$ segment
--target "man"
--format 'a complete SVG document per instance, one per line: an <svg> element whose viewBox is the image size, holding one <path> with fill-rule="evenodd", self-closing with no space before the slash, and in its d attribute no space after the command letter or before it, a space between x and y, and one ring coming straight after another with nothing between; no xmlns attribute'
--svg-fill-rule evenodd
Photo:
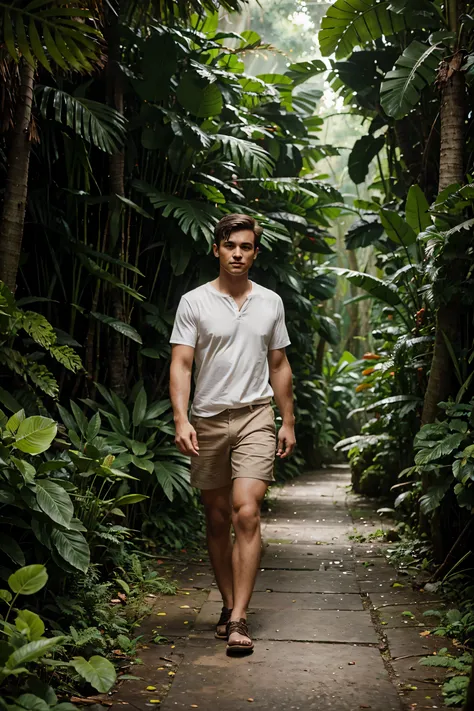
<svg viewBox="0 0 474 711"><path fill-rule="evenodd" d="M170 391L176 429L175 443L181 452L191 457L191 484L201 490L207 525L207 539L209 554L223 602L222 613L216 628L216 637L228 640L227 654L247 653L253 650L246 619L261 554L260 509L268 485L272 482L276 445L274 414L270 403L273 394L283 420L278 436L277 456L283 459L290 455L295 445L292 385L292 372L284 350L289 343L282 300L276 293L249 280L248 272L257 256L262 229L253 218L242 214L228 214L215 227L214 256L220 261L219 277L185 294L180 301L170 342L173 346L170 380ZM196 364L194 397L190 422L187 415L193 360ZM234 545L230 534L231 522L235 533Z"/></svg>

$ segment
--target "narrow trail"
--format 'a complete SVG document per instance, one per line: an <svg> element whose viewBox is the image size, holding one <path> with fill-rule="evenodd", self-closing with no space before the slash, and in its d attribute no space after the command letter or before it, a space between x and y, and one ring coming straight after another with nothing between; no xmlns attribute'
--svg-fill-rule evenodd
<svg viewBox="0 0 474 711"><path fill-rule="evenodd" d="M271 502L263 527L265 548L249 613L249 623L256 651L243 659L226 657L225 642L214 640L214 626L219 616L221 603L215 586L208 595L211 578L201 571L202 581L192 585L195 593L183 591L196 614L194 621L177 619L178 606L174 605L176 615L160 619L160 634L173 634L174 644L167 648L146 648L144 656L146 683L160 684L160 674L172 674L170 689L161 682L162 697L153 699L143 682L126 682L117 694L113 705L126 704L141 710L156 705L166 711L195 708L203 710L236 711L247 708L313 711L356 711L360 709L394 711L444 708L437 682L443 671L419 665L419 658L449 644L445 639L420 635L429 623L422 611L441 607L437 598L415 590L384 560L385 543L355 543L349 536L357 531L366 533L381 524L372 517L368 501L347 494L351 475L346 467L335 467L305 475L285 485ZM166 603L160 599L159 608L165 610ZM141 674L141 667L136 667L135 674ZM412 618L402 614L410 610ZM182 624L188 625L185 635Z"/></svg>

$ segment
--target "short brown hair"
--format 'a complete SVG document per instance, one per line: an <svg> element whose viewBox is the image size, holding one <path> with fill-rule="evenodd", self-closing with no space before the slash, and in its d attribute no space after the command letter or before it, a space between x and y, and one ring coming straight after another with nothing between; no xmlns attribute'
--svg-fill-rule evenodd
<svg viewBox="0 0 474 711"><path fill-rule="evenodd" d="M253 217L244 214L236 213L225 215L217 224L214 231L215 242L219 248L220 241L228 239L231 233L240 230L251 230L254 234L254 247L257 248L260 242L260 238L263 232L263 228L259 225Z"/></svg>

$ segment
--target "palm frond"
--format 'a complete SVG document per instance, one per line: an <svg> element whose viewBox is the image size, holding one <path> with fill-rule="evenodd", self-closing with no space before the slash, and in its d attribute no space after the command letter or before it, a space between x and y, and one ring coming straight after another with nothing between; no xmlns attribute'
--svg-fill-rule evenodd
<svg viewBox="0 0 474 711"><path fill-rule="evenodd" d="M256 177L263 178L267 177L271 174L274 165L273 160L268 152L263 148L248 140L225 134L216 134L215 138L222 148L225 156L234 162L237 167L243 168Z"/></svg>
<svg viewBox="0 0 474 711"><path fill-rule="evenodd" d="M35 92L41 97L40 106L40 112L44 118L53 118L58 122L66 125L85 140L94 145L104 152L112 154L117 152L124 143L126 131L126 121L122 114L113 108L102 103L81 97L76 97L53 87L40 85Z"/></svg>
<svg viewBox="0 0 474 711"><path fill-rule="evenodd" d="M196 241L204 237L210 246L214 240L214 227L222 215L219 211L207 203L190 200L185 200L161 192L152 186L136 179L131 185L137 190L146 195L154 207L161 210L164 217L173 216L177 220L180 227L184 233L189 235Z"/></svg>
<svg viewBox="0 0 474 711"><path fill-rule="evenodd" d="M0 40L14 61L18 62L22 56L32 67L38 62L52 73L51 61L65 71L91 72L94 64L101 64L102 33L94 26L99 18L79 0L69 0L65 3L54 0L34 0L22 8L10 2L0 2Z"/></svg>

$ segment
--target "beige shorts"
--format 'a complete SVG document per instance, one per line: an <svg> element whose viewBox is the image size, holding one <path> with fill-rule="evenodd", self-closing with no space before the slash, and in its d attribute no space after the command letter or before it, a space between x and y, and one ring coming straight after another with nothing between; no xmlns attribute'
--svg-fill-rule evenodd
<svg viewBox="0 0 474 711"><path fill-rule="evenodd" d="M276 433L274 413L270 404L247 406L237 409L227 409L217 415L210 417L191 417L191 424L196 428L200 455L191 457L191 485L200 489L213 489L230 485L233 479L240 477L253 478L270 482L274 481L273 473L276 450Z"/></svg>

